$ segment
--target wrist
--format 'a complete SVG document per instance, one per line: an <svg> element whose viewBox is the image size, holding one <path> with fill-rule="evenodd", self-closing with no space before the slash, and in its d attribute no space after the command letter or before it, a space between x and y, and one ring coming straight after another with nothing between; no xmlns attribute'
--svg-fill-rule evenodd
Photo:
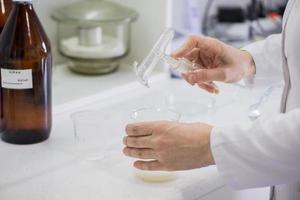
<svg viewBox="0 0 300 200"><path fill-rule="evenodd" d="M207 158L208 162L208 165L215 165L215 162L212 151L211 139L212 131L214 127L212 127L211 126L210 131L208 135L208 145L207 150L208 148L208 154Z"/></svg>
<svg viewBox="0 0 300 200"><path fill-rule="evenodd" d="M244 50L242 50L242 54L243 66L245 71L243 72L245 72L244 77L249 77L255 75L256 71L256 68L254 60L251 54L248 52Z"/></svg>

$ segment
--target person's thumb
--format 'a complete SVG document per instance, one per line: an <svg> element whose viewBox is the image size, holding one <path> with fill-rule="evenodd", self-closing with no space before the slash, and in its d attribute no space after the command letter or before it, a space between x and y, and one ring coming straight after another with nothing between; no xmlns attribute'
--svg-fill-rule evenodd
<svg viewBox="0 0 300 200"><path fill-rule="evenodd" d="M186 80L191 84L201 83L205 83L209 82L218 81L224 82L226 79L226 74L224 69L220 68L215 68L213 69L199 69L189 73L185 75Z"/></svg>

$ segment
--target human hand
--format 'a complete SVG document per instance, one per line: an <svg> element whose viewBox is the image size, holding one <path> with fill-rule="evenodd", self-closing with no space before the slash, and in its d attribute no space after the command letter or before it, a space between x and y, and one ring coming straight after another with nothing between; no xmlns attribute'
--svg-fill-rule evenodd
<svg viewBox="0 0 300 200"><path fill-rule="evenodd" d="M158 171L169 171L186 170L204 167L210 165L214 164L213 156L210 147L210 137L212 126L206 124L198 123L189 124L166 121L161 121L157 122L150 122L130 124L126 127L127 136L123 140L125 147L123 151L126 156L142 159L135 162L134 166L139 169L143 170Z"/></svg>
<svg viewBox="0 0 300 200"><path fill-rule="evenodd" d="M214 81L219 81L227 83L234 83L239 81L243 78L251 75L255 73L255 64L251 56L248 52L241 50L235 48L224 43L220 41L209 37L195 36L190 36L187 40L182 47L172 54L173 57L177 59L180 58L185 58L204 67L183 75L186 81L192 85L196 84L201 88L211 93L217 93L219 92L217 88L215 88L213 84L208 84Z"/></svg>

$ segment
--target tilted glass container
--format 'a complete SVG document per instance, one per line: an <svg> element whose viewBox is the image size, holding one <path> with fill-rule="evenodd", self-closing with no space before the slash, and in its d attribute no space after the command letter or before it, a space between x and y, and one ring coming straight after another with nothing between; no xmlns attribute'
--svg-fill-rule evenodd
<svg viewBox="0 0 300 200"><path fill-rule="evenodd" d="M118 67L121 59L127 55L129 51L130 37L131 23L137 19L138 14L135 10L119 5L115 3L102 0L85 0L87 1L78 2L61 8L57 10L52 14L52 18L57 22L58 36L58 42L59 52L70 61L68 65L70 69L76 72L86 74L103 74L115 71Z"/></svg>

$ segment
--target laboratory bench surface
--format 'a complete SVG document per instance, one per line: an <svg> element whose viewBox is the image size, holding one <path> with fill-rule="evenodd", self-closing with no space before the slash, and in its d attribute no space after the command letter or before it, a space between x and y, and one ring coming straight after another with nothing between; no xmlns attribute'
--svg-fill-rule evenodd
<svg viewBox="0 0 300 200"><path fill-rule="evenodd" d="M19 199L32 200L64 200L68 199L77 200L96 200L100 199L127 200L149 199L168 200L196 200L200 199L209 200L219 199L238 200L268 200L269 188L265 188L237 191L227 187L214 166L201 169L177 173L177 179L171 182L155 184L143 182L135 177L132 166L132 160L122 155L122 141L125 126L130 120L128 116L135 109L143 107L171 107L182 112L182 121L201 121L221 125L225 125L237 121L246 125L251 123L246 113L250 105L265 91L266 85L249 89L230 85L219 85L223 92L219 97L213 97L195 88L190 87L181 80L170 80L165 73L158 73L150 80L151 88L147 89L136 82L134 73L130 66L122 68L116 73L105 76L83 76L72 73L63 65L55 68L54 79L54 125L50 139L40 144L23 146L12 145L0 142L0 196L0 200L15 200ZM95 127L87 122L87 133L94 133L92 145L79 145L74 132L74 124L71 115L83 111L97 115ZM268 105L264 107L265 115L274 113L274 106L279 107L280 92L275 92ZM88 159L88 155L97 152L97 159ZM231 119L227 117L230 111ZM189 105L197 106L189 108ZM214 106L211 108L212 101Z"/></svg>

